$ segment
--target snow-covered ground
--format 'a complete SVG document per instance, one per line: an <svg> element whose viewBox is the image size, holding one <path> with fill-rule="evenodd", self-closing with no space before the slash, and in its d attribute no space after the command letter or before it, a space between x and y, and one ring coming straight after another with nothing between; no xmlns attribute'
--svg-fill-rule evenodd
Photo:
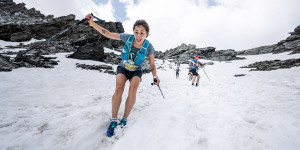
<svg viewBox="0 0 300 150"><path fill-rule="evenodd" d="M193 87L188 79L186 65L181 65L180 79L175 79L174 63L167 62L163 65L161 59L156 61L157 66L162 65L166 69L158 69L158 75L161 80L161 88L166 99L163 99L157 86L151 86L152 74L145 74L138 90L136 103L128 120L128 124L125 130L118 128L114 137L110 138L106 137L105 133L108 126L111 113L111 99L115 85L115 76L100 72L76 68L75 63L97 64L101 62L70 59L65 58L65 54L57 54L59 65L52 69L36 68L29 69L25 68L16 69L11 72L0 72L0 150L66 149L89 150L196 150L300 150L300 67L270 71L250 71L239 67L258 61L280 59L299 58L300 54L288 56L288 52L274 55L270 54L255 56L247 56L245 60L238 60L230 62L217 62L204 68L211 81L209 81L201 68L200 72L201 78L199 87ZM124 109L124 103L127 96L129 82L127 82L119 114L121 119ZM243 77L234 77L235 74L248 74Z"/></svg>

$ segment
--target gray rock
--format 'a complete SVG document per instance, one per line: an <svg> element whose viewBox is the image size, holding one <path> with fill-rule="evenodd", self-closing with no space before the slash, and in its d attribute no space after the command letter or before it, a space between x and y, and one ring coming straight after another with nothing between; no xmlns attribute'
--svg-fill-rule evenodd
<svg viewBox="0 0 300 150"><path fill-rule="evenodd" d="M293 33L291 34L300 34L300 25L295 28Z"/></svg>
<svg viewBox="0 0 300 150"><path fill-rule="evenodd" d="M285 41L286 41L289 42L287 41L292 41L300 39L300 35L292 35L288 37Z"/></svg>
<svg viewBox="0 0 300 150"><path fill-rule="evenodd" d="M161 52L156 52L158 53L154 56L157 58L164 59L173 59L177 62L183 63L186 64L188 63L188 60L193 59L195 55L199 55L202 59L207 59L215 61L226 61L231 60L242 59L243 58L236 57L237 53L236 51L231 49L225 50L220 50L216 51L215 49L217 48L213 47L197 48L196 47L196 46L191 44L187 45L183 43L179 46L175 48L168 50L167 51L163 53Z"/></svg>
<svg viewBox="0 0 300 150"><path fill-rule="evenodd" d="M257 55L261 54L272 53L274 49L274 47L277 45L271 45L267 46L263 46L259 47L246 50L238 52L239 55Z"/></svg>
<svg viewBox="0 0 300 150"><path fill-rule="evenodd" d="M76 63L76 67L79 68L80 68L88 70L103 70L101 69L109 70L113 70L112 66L104 65L89 65Z"/></svg>
<svg viewBox="0 0 300 150"><path fill-rule="evenodd" d="M285 48L284 45L280 45L276 47L275 47L273 51L274 55L276 53L280 53L285 52Z"/></svg>
<svg viewBox="0 0 300 150"><path fill-rule="evenodd" d="M23 32L19 32L11 34L10 39L10 41L15 42L29 41L31 39L31 35L30 32L24 31Z"/></svg>
<svg viewBox="0 0 300 150"><path fill-rule="evenodd" d="M279 45L277 46L281 45L286 42L286 40L282 40L276 44Z"/></svg>
<svg viewBox="0 0 300 150"><path fill-rule="evenodd" d="M40 21L46 17L38 11L33 8L29 9L29 10L26 8L24 3L17 4L11 0L1 0L0 5L0 25L3 24L12 24L10 23L17 24L33 24Z"/></svg>
<svg viewBox="0 0 300 150"><path fill-rule="evenodd" d="M34 55L17 55L17 57L13 60L12 64L17 68L22 67L31 68L35 67L50 68L54 68L55 65L58 65L58 61L52 60L57 58L55 57L50 57L42 56L38 54Z"/></svg>
<svg viewBox="0 0 300 150"><path fill-rule="evenodd" d="M13 71L11 70L15 68L15 67L12 63L11 61L10 63L10 57L8 56L0 55L0 72L4 71L2 72Z"/></svg>
<svg viewBox="0 0 300 150"><path fill-rule="evenodd" d="M244 58L237 57L237 53L238 54L235 50L229 49L227 50L222 50L216 51L209 53L205 56L204 57L204 58L209 59L215 61L226 61L235 60L242 59Z"/></svg>
<svg viewBox="0 0 300 150"><path fill-rule="evenodd" d="M287 42L283 44L285 49L290 50L296 47L298 47L296 46L300 44L300 39L298 40Z"/></svg>
<svg viewBox="0 0 300 150"><path fill-rule="evenodd" d="M246 74L236 74L233 76L238 77L246 76Z"/></svg>
<svg viewBox="0 0 300 150"><path fill-rule="evenodd" d="M105 73L107 73L112 75L116 75L116 72L112 70L105 70L104 74Z"/></svg>
<svg viewBox="0 0 300 150"><path fill-rule="evenodd" d="M90 60L103 61L105 59L106 55L104 55L104 49L99 44L95 43L88 43L83 46L79 47L77 51L70 55L68 58L72 58L84 60Z"/></svg>
<svg viewBox="0 0 300 150"><path fill-rule="evenodd" d="M240 67L243 68L256 68L249 71L267 71L280 69L284 69L294 67L299 67L300 65L300 58L296 59L281 60L283 61L279 60L263 61L254 63L247 66Z"/></svg>
<svg viewBox="0 0 300 150"><path fill-rule="evenodd" d="M77 63L76 66L77 68L81 68L87 70L99 70L97 71L102 72L102 70L106 70L103 72L106 73L113 75L117 75L116 74L115 70L114 72L112 66L104 65L91 65L81 64Z"/></svg>
<svg viewBox="0 0 300 150"><path fill-rule="evenodd" d="M260 49L259 50L259 54L263 54L272 53L276 45L272 45L268 46L264 46Z"/></svg>
<svg viewBox="0 0 300 150"><path fill-rule="evenodd" d="M292 48L292 52L289 54L296 54L300 53L300 44L298 45L297 46L297 47L293 49Z"/></svg>

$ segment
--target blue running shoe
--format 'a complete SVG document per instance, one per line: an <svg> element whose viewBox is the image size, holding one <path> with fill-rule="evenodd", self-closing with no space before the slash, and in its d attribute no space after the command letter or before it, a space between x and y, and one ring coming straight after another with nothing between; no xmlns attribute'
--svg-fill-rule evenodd
<svg viewBox="0 0 300 150"><path fill-rule="evenodd" d="M108 137L112 137L114 134L114 129L116 128L117 124L117 122L115 121L111 121L111 122L108 129L107 130L107 135Z"/></svg>
<svg viewBox="0 0 300 150"><path fill-rule="evenodd" d="M127 120L123 119L122 119L119 124L120 126L121 124L121 128L122 127L126 126Z"/></svg>

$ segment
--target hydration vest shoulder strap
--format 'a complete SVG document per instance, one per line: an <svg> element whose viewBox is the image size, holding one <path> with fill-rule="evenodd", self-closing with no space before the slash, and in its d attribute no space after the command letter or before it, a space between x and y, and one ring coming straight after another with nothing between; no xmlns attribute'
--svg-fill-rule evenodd
<svg viewBox="0 0 300 150"><path fill-rule="evenodd" d="M134 40L134 35L130 35L128 39L127 40L126 44L128 44L128 50L130 50Z"/></svg>
<svg viewBox="0 0 300 150"><path fill-rule="evenodd" d="M140 50L140 52L145 53L146 52L148 47L150 43L146 38Z"/></svg>

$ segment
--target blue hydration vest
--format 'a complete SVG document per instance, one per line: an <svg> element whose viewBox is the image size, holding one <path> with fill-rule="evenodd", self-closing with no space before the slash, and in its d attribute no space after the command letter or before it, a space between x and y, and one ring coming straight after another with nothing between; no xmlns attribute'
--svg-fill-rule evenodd
<svg viewBox="0 0 300 150"><path fill-rule="evenodd" d="M135 71L138 67L136 66L141 66L143 63L144 62L147 49L150 43L149 41L145 39L143 44L139 51L138 49L136 56L135 54L135 58L132 58L131 49L134 39L134 35L130 35L127 41L124 46L122 53L121 51L121 56L123 60L122 60L124 64L126 69L130 71Z"/></svg>

